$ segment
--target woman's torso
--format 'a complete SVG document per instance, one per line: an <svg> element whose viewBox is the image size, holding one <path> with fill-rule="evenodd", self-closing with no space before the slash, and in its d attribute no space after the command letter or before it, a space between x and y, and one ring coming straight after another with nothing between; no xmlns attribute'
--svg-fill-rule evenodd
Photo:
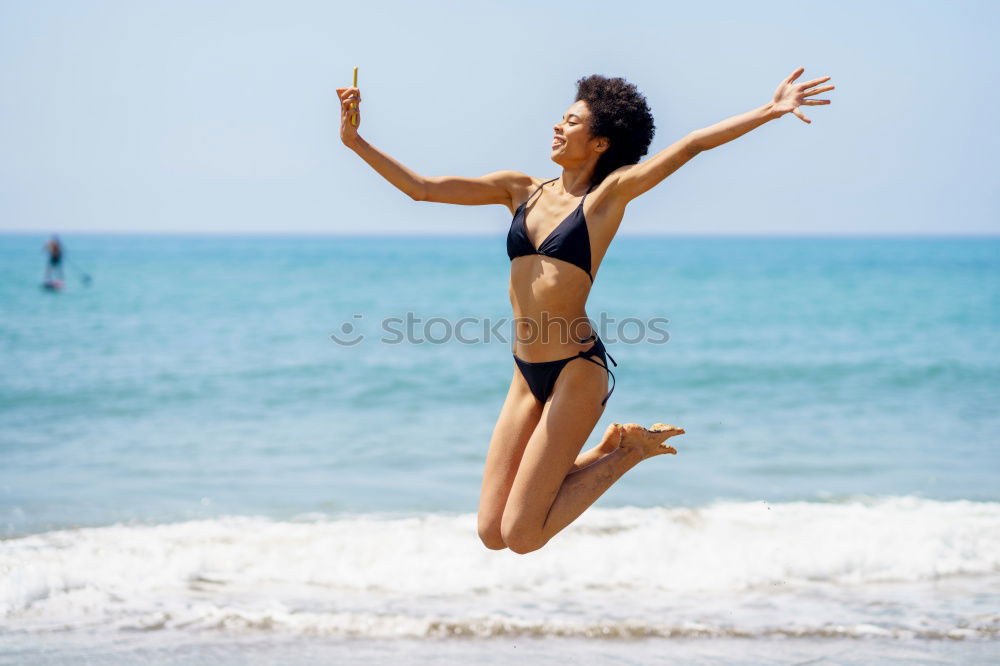
<svg viewBox="0 0 1000 666"><path fill-rule="evenodd" d="M559 183L533 179L533 186L524 195L523 203L516 208L508 238L508 254L519 255L511 259L509 293L515 321L514 353L526 361L543 361L570 356L591 346L593 342L579 343L594 333L586 315L586 302L596 273L625 211L612 206L599 185L583 196L559 198L554 192Z"/></svg>

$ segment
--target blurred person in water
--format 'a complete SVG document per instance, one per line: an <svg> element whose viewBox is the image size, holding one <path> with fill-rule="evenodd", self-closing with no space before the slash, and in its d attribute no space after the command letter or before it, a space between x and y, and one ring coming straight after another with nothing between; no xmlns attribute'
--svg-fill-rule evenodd
<svg viewBox="0 0 1000 666"><path fill-rule="evenodd" d="M63 248L58 236L54 234L45 244L43 247L48 255L48 261L46 265L44 276L44 281L49 282L55 280L60 281L64 281L64 276L62 268L63 252Z"/></svg>

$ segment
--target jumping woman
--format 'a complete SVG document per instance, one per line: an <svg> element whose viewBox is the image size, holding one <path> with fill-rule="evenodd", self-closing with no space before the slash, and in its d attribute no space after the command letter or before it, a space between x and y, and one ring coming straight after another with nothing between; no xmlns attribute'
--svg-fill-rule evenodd
<svg viewBox="0 0 1000 666"><path fill-rule="evenodd" d="M581 454L582 447L603 413L613 375L608 365L609 356L590 324L584 308L598 268L619 227L628 203L655 186L698 154L721 145L789 112L810 124L798 106L829 104L829 100L809 98L835 86L816 87L831 77L795 83L804 70L801 66L779 84L770 103L691 133L640 164L654 135L654 122L644 96L626 80L594 75L578 80L576 99L554 128L550 159L563 169L558 179L540 179L515 171L497 171L478 178L420 176L370 144L359 135L361 94L357 86L337 90L341 105L341 141L388 181L414 200L465 205L501 204L514 215L506 243L511 262L509 294L516 323L513 376L487 451L478 515L478 533L487 548L525 553L539 549L574 520L626 472L645 458L676 451L664 442L685 430L671 425L611 424L597 446ZM549 336L554 322L559 335Z"/></svg>

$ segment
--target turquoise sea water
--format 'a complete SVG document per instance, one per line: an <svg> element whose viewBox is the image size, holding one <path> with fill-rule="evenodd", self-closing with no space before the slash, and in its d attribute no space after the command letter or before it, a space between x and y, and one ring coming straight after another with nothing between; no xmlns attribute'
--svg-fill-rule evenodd
<svg viewBox="0 0 1000 666"><path fill-rule="evenodd" d="M67 288L59 294L41 291L42 236L0 235L0 546L0 613L8 633L36 640L53 626L88 628L84 610L117 597L125 610L106 610L102 626L254 630L257 612L273 625L344 635L431 637L444 625L469 634L591 636L605 620L621 635L673 635L596 608L566 592L604 579L624 548L660 543L658 557L691 558L682 580L666 577L656 583L679 593L668 628L690 638L701 621L710 636L773 636L774 626L807 637L880 628L890 635L921 635L929 612L934 635L971 628L971 637L993 639L1000 633L1000 548L1000 238L619 238L601 268L588 307L615 359L618 384L590 445L610 421L667 422L685 427L677 455L644 462L608 492L583 521L534 557L485 551L476 538L473 518L487 443L513 371L509 340L480 341L484 320L506 332L508 263L501 238L67 236ZM582 547L592 562L551 589L552 611L569 623L553 629L516 590L542 586L532 576ZM437 546L469 555L453 565L490 573L443 590L426 561ZM743 625L724 609L759 606L762 586L782 585L771 625L748 611ZM224 587L226 603L203 608L177 591L201 579ZM440 341L385 343L384 320L419 317L414 335ZM159 591L129 587L156 553L165 557ZM623 574L601 599L622 596L653 609L661 594L635 600L636 579ZM666 343L630 342L650 318L668 319ZM909 599L890 620L856 600L889 605L900 594ZM357 565L340 576L318 566L333 554ZM463 317L470 343L440 339ZM105 573L85 574L94 552L106 553ZM952 574L987 596L974 604ZM381 579L405 560L409 578ZM313 572L284 578L290 560ZM387 598L361 594L379 581ZM731 561L724 555L738 543L744 555ZM468 604L486 594L487 613ZM927 599L927 609L912 611L912 599ZM931 580L943 597L926 597ZM821 555L809 547L829 537ZM235 539L235 553L215 552Z"/></svg>
<svg viewBox="0 0 1000 666"><path fill-rule="evenodd" d="M58 295L39 291L41 238L8 235L0 240L0 342L3 358L0 400L2 528L9 534L127 519L158 520L248 512L279 517L301 512L474 510L485 447L512 374L509 341L386 344L381 322L386 317L509 319L505 280L508 261L497 238L222 238L82 236L68 239L68 288ZM604 329L619 382L602 421L671 422L688 429L678 459L636 470L602 502L608 506L695 505L715 499L809 500L857 493L1000 501L1000 340L1000 241L993 239L762 239L621 238L602 267L590 301L591 319L666 318L667 344L615 342L615 324ZM354 347L339 346L330 338L347 322L366 337ZM438 322L414 331L440 341L448 325ZM74 277L73 264L95 278L89 289ZM466 338L483 338L478 323L465 326ZM629 341L641 331L634 323L621 329Z"/></svg>

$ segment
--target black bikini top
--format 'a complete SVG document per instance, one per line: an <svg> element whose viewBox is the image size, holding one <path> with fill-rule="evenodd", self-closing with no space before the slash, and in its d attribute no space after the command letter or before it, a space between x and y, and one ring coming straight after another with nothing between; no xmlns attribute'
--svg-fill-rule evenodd
<svg viewBox="0 0 1000 666"><path fill-rule="evenodd" d="M535 248L530 241L525 224L525 210L528 203L543 186L559 178L542 183L528 199L515 212L507 238L507 253L511 260L521 256L532 255L541 255L568 262L584 270L593 281L591 273L591 254L589 234L583 210L583 205L587 194L593 189L593 185L588 189L577 208L572 212L544 239L539 247Z"/></svg>

